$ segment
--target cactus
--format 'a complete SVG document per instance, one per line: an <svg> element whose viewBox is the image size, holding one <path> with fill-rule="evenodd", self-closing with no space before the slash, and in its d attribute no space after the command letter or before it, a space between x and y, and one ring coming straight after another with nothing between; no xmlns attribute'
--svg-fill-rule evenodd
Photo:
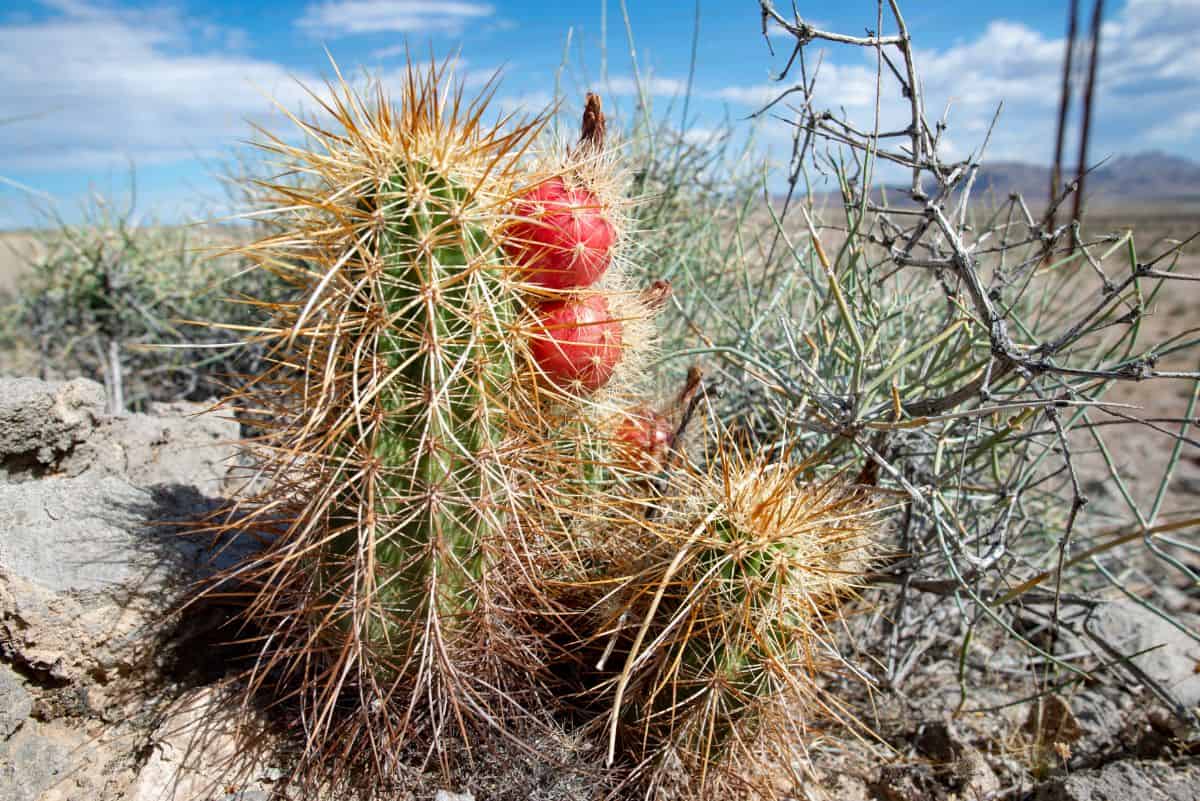
<svg viewBox="0 0 1200 801"><path fill-rule="evenodd" d="M300 702L304 742L294 777L361 790L397 774L407 747L442 760L483 734L538 725L578 699L601 707L611 751L653 768L650 783L681 777L685 788L707 789L709 775L732 776L749 740L768 743L766 719L783 714L797 687L809 704L826 618L849 590L869 528L861 496L832 484L808 489L796 483L797 470L742 459L733 448L712 463L725 473L673 472L676 430L639 392L639 374L654 337L651 319L670 293L662 280L642 291L630 284L621 166L608 148L598 97L589 95L579 144L531 155L542 120L485 127L486 98L466 104L438 66L409 71L395 107L380 90L369 100L339 82L321 102L333 119L325 124L299 122L305 142L272 138L267 146L303 178L268 186L277 233L240 249L257 265L291 283L295 298L254 300L274 316L257 334L269 347L271 367L225 401L261 433L247 443L259 480L218 528L269 532L265 553L220 579L246 582L251 600L244 619L261 633L261 650L248 684ZM604 648L597 670L577 670L578 654ZM680 488L663 498L663 480Z"/></svg>
<svg viewBox="0 0 1200 801"><path fill-rule="evenodd" d="M878 518L874 505L862 491L836 480L814 485L800 481L805 467L750 460L727 448L706 473L688 476L673 499L663 501L664 516L626 529L627 542L600 548L609 560L596 569L592 584L604 594L591 599L591 608L600 611L590 649L601 654L590 682L612 761L621 756L637 767L642 785L680 797L710 798L727 791L769 798L776 794L775 780L819 720L832 718L848 722L848 714L818 692L820 676L838 670L832 628L868 566Z"/></svg>
<svg viewBox="0 0 1200 801"><path fill-rule="evenodd" d="M247 443L262 481L242 496L227 528L267 530L273 538L264 554L232 574L251 588L246 620L262 632L262 653L250 676L251 688L270 687L302 701L306 740L300 766L366 768L368 775L386 775L404 742L469 742L484 729L519 727L539 714L540 648L513 619L536 572L537 544L564 538L569 512L602 478L602 440L590 421L628 392L622 362L636 363L650 312L624 283L612 161L603 154L598 98L588 101L592 129L577 148L528 158L544 119L485 127L486 97L467 104L451 87L442 67L409 70L396 106L379 91L368 100L341 82L321 101L333 119L320 125L298 121L306 141L296 145L274 136L266 146L303 178L268 186L277 234L240 248L254 263L291 283L295 300L257 299L274 317L258 334L269 346L272 367L225 401L262 434ZM583 236L589 276L557 289L542 279L563 261L561 252L528 252L516 235L537 237L549 223L528 201L536 187L569 185L587 225L572 229L573 209L556 209L555 243ZM555 309L607 309L597 359L589 351L594 320L546 316Z"/></svg>

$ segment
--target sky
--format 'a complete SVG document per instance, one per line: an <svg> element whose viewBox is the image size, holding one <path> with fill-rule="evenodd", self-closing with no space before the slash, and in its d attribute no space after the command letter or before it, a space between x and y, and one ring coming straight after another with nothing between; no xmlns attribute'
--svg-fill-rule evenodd
<svg viewBox="0 0 1200 801"><path fill-rule="evenodd" d="M77 220L92 197L126 205L133 193L139 215L171 221L216 215L225 207L219 174L256 124L283 131L288 124L274 104L293 110L310 106L304 86L318 86L332 74L331 57L347 75L369 73L393 84L409 51L418 59L456 57L456 73L472 89L501 69L500 105L507 109L541 110L560 89L571 101L597 88L618 117L632 112L637 71L657 113L679 115L696 48L688 124L697 136L728 119L770 159L785 158L791 131L783 121L747 118L792 81L774 81L790 50L786 36L772 31L773 57L762 35L757 0L627 0L591 0L271 0L181 0L147 3L124 0L0 0L0 229L36 225L50 214ZM911 0L901 3L912 35L931 117L950 104L944 147L949 158L969 154L980 142L1000 102L1005 107L986 154L990 160L1051 161L1068 1ZM1200 0L1107 0L1091 160L1152 149L1191 157L1200 141ZM871 126L876 63L859 48L814 44L809 58L822 51L817 103ZM859 35L876 20L874 0L794 1L803 18L826 30ZM903 119L903 99L884 96L884 123ZM790 15L792 2L776 0Z"/></svg>

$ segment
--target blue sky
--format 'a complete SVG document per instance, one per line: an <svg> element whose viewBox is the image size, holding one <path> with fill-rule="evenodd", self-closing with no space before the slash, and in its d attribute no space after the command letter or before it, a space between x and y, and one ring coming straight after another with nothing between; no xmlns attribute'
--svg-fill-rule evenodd
<svg viewBox="0 0 1200 801"><path fill-rule="evenodd" d="M228 0L143 3L114 0L2 0L0 15L0 179L0 228L34 223L30 199L73 218L90 191L119 196L126 192L134 165L139 210L171 219L215 213L221 206L221 191L211 172L250 131L249 120L284 126L270 100L295 108L304 101L300 83L315 84L330 73L325 48L347 72L361 67L387 78L403 64L405 43L419 53L460 54L459 75L476 85L500 66L505 70L500 98L506 106L536 109L551 99L569 31L572 44L561 84L569 98L598 87L613 107L630 109L633 67L619 0L556 3L531 0L324 0L256 3ZM1001 99L1006 110L989 150L991 158L1049 162L1067 2L911 0L903 5L915 42L931 115L951 101L948 156L973 149ZM1200 0L1109 0L1093 158L1156 148L1190 157L1200 139L1200 50L1193 42L1200 25ZM725 117L740 121L782 86L770 82L787 52L786 39L777 36L774 59L761 38L757 0L702 0L691 124L702 131ZM660 110L679 96L687 78L695 11L695 0L626 0L639 66ZM820 101L869 123L875 65L860 51L825 47ZM825 28L855 34L874 22L875 2L796 2L803 16ZM787 126L772 122L757 133L768 154L785 154ZM885 116L903 113L898 98L885 105Z"/></svg>

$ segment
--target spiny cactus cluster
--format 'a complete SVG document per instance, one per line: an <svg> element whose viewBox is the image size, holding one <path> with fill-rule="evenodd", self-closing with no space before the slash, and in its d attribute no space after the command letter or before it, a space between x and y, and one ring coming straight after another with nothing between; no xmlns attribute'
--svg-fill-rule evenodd
<svg viewBox="0 0 1200 801"><path fill-rule="evenodd" d="M619 743L645 761L652 784L679 784L679 767L700 797L711 797L730 776L720 768L739 765L734 775L753 776L768 765L785 770L792 745L811 739L813 712L841 717L835 702L822 700L817 678L837 669L835 635L828 627L861 580L872 546L875 507L862 493L837 482L806 486L801 480L803 467L744 460L737 452L729 451L703 475L684 475L678 495L660 502L664 513L639 540L604 549L602 576L617 587L610 596L621 599L594 628L619 639L620 664L614 664L608 726L610 759Z"/></svg>
<svg viewBox="0 0 1200 801"><path fill-rule="evenodd" d="M639 374L654 340L652 318L670 290L664 283L638 288L627 278L634 248L619 149L607 144L599 99L589 95L581 139L568 147L539 148L545 118L484 124L487 96L468 103L437 65L409 71L394 105L380 90L364 97L338 82L321 101L331 118L321 124L300 122L303 143L272 137L266 145L302 177L271 186L278 233L241 251L295 288L294 299L256 299L274 317L260 334L271 346L271 367L226 401L260 433L247 442L260 478L225 526L270 533L267 551L234 573L253 595L244 619L262 634L249 686L297 702L305 738L300 765L346 768L346 776L387 777L413 744L428 753L490 733L514 733L569 712L642 787L668 787L699 798L728 783L770 789L754 762L767 750L786 754L822 708L816 687L835 647L829 626L865 568L875 522L871 500L842 482L806 486L803 468L753 459L720 435L712 458L689 459L678 442L681 420L653 410Z"/></svg>

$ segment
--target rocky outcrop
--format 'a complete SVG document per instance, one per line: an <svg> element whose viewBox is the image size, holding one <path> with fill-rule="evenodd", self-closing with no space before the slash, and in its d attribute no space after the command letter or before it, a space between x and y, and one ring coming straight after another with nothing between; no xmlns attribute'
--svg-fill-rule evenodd
<svg viewBox="0 0 1200 801"><path fill-rule="evenodd" d="M177 484L194 487L205 495L220 495L227 490L230 462L237 457L232 446L239 433L237 423L214 414L206 414L204 405L187 403L151 403L147 413L107 416L104 391L100 385L82 378L58 384L31 378L0 379L0 483L19 483L42 477L66 478L115 476L140 487Z"/></svg>
<svg viewBox="0 0 1200 801"><path fill-rule="evenodd" d="M162 673L170 646L164 636L182 626L178 607L201 579L253 552L253 542L214 543L182 526L220 508L228 470L235 458L236 423L206 414L200 405L175 404L152 407L149 413L109 418L100 385L82 379L58 384L29 379L0 379L0 798L24 801L69 799L182 801L265 797L260 777L271 778L270 769L247 770L238 786L217 785L232 752L233 733L215 725L222 699L216 688L189 688Z"/></svg>
<svg viewBox="0 0 1200 801"><path fill-rule="evenodd" d="M55 384L32 378L4 379L0 387L0 456L3 466L0 476L8 478L37 470L48 470L91 436L103 414L105 398L101 385L83 378L61 384Z"/></svg>
<svg viewBox="0 0 1200 801"><path fill-rule="evenodd" d="M1069 776L1053 779L1043 784L1034 796L1034 801L1173 801L1196 801L1200 796L1200 768L1195 765L1176 765L1154 761L1124 761L1111 764L1099 769L1078 772Z"/></svg>
<svg viewBox="0 0 1200 801"><path fill-rule="evenodd" d="M1131 601L1119 601L1101 606L1087 623L1086 628L1094 641L1114 659L1129 658L1123 665L1134 681L1154 685L1153 689L1168 697L1181 712L1200 708L1200 674L1196 671L1200 662L1200 641L1196 632L1200 632L1200 619L1186 612L1175 615L1177 625L1148 608Z"/></svg>
<svg viewBox="0 0 1200 801"><path fill-rule="evenodd" d="M157 521L195 519L213 508L213 502L192 488L179 485L139 487L117 476L94 477L87 474L0 486L0 579L0 655L55 682L75 682L130 670L149 626L159 621L188 585L210 569L206 544L180 535L178 531Z"/></svg>

